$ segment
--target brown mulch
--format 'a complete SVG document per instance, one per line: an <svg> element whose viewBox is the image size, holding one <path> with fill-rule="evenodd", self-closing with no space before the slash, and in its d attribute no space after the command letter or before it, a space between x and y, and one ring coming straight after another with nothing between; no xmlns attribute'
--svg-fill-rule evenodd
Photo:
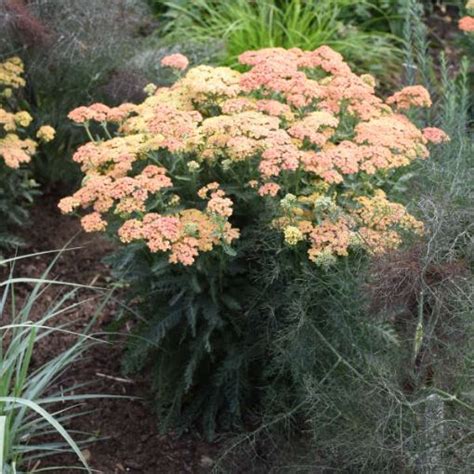
<svg viewBox="0 0 474 474"><path fill-rule="evenodd" d="M193 432L180 437L160 434L150 401L147 383L140 377L123 377L120 365L124 337L112 342L104 336L104 343L93 346L86 355L65 373L60 382L60 386L67 387L86 382L92 382L85 392L131 396L139 399L102 399L89 401L79 408L83 411L94 410L94 413L75 419L69 428L93 434L100 439L83 448L92 469L105 474L126 473L209 473L218 451L218 445L206 442ZM19 252L23 254L59 249L75 236L74 240L69 246L82 248L63 253L54 266L49 277L64 281L105 287L110 284L108 269L100 260L113 248L101 236L82 233L77 218L59 215L54 197L43 197L32 213L31 226L22 233L29 244ZM100 302L97 292L90 290L80 290L80 299L96 298L85 302L72 313L61 315L57 323L72 322L71 330L79 332L85 328L93 316ZM70 346L75 337L57 333L41 341L35 349L33 364L37 366ZM15 267L15 275L23 277L39 277L55 256L44 255L19 261ZM103 333L114 319L118 307L116 302L111 301L98 316L93 329L94 333ZM80 466L80 462L73 455L57 455L53 458L42 461L38 468L54 465ZM34 310L36 317L53 301L59 290L53 285L41 298ZM20 302L27 296L30 290L26 285L19 285L15 292ZM60 472L75 473L77 469L67 469ZM5 269L0 276L5 277Z"/></svg>

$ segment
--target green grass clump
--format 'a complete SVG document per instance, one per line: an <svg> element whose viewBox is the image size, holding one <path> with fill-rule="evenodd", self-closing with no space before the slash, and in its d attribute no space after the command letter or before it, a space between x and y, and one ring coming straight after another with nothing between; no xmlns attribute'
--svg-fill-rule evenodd
<svg viewBox="0 0 474 474"><path fill-rule="evenodd" d="M186 39L196 42L210 42L223 41L226 48L225 64L236 64L238 55L245 51L271 47L298 47L305 50L312 50L321 45L327 45L340 52L351 63L373 73L387 77L395 71L400 64L399 42L390 29L392 23L398 14L395 2L391 2L390 9L380 7L376 2L366 1L354 3L348 0L327 0L314 2L297 0L284 1L270 0L259 0L251 2L247 0L237 0L229 2L223 2L215 0L199 0L191 2L179 0L162 2L168 9L163 15L166 22L166 30L170 39Z"/></svg>
<svg viewBox="0 0 474 474"><path fill-rule="evenodd" d="M103 298L84 333L75 333L70 329L71 323L57 322L58 318L71 314L91 298L83 299L77 294L81 288L91 288L80 285L54 280L50 274L59 254L39 278L27 278L15 277L13 271L15 264L24 257L37 258L40 253L0 261L2 267L11 266L10 275L0 283L0 472L7 474L27 472L43 458L59 453L67 452L76 453L84 471L92 472L81 450L86 442L91 443L95 438L65 429L67 424L83 413L71 410L87 400L106 395L81 394L83 383L59 388L58 382L63 373L82 357L91 346L101 341L86 333L109 298ZM35 359L35 351L42 339L54 337L59 333L71 335L77 339L68 348L39 364ZM45 309L43 295L53 287L62 289ZM24 294L24 285L30 286L26 297L18 298L16 289L21 285ZM56 466L45 468L57 472L68 467Z"/></svg>

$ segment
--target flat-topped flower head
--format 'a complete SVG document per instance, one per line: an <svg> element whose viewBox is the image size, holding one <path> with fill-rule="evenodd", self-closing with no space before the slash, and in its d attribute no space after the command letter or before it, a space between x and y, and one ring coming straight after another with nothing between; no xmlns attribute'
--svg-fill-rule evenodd
<svg viewBox="0 0 474 474"><path fill-rule="evenodd" d="M179 53L167 55L160 62L161 66L168 67L182 71L186 69L189 65L189 61L187 57Z"/></svg>
<svg viewBox="0 0 474 474"><path fill-rule="evenodd" d="M26 83L23 77L24 69L23 63L20 58L16 57L11 57L5 61L0 63L0 87L6 87L16 89L24 87Z"/></svg>
<svg viewBox="0 0 474 474"><path fill-rule="evenodd" d="M422 130L423 135L428 142L435 144L440 144L446 142L450 140L449 136L442 130L438 128L434 127L427 127Z"/></svg>
<svg viewBox="0 0 474 474"><path fill-rule="evenodd" d="M404 88L400 91L395 93L387 99L387 104L391 105L395 105L399 110L407 110L411 107L424 107L429 108L432 104L429 92L423 87L416 85L418 86L409 86Z"/></svg>
<svg viewBox="0 0 474 474"><path fill-rule="evenodd" d="M474 31L474 17L470 16L463 16L459 21L458 25L460 30L465 32L468 33L473 33ZM473 8L474 10L474 5Z"/></svg>
<svg viewBox="0 0 474 474"><path fill-rule="evenodd" d="M55 136L56 132L54 128L48 125L44 125L39 128L36 134L36 136L40 141L44 142L48 142L53 140Z"/></svg>

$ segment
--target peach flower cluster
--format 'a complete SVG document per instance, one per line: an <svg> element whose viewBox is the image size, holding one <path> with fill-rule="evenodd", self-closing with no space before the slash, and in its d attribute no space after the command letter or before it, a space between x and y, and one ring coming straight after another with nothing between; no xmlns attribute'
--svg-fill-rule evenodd
<svg viewBox="0 0 474 474"><path fill-rule="evenodd" d="M170 87L147 87L149 96L139 105L126 104L112 109L100 103L72 110L69 118L88 129L90 141L78 149L74 156L85 174L82 188L59 204L64 213L81 208L92 210L82 221L86 231L116 231L121 242L143 241L152 252L167 252L171 263L192 264L200 253L210 251L217 246L227 246L238 237L238 230L232 227L235 209L241 205L241 191L253 196L254 204L269 216L269 225L280 230L287 246L307 249L309 259L323 266L348 253L351 247L362 247L371 252L380 252L399 245L406 230L420 234L422 226L402 205L390 202L380 187L395 171L429 155L429 146L449 140L443 131L433 127L421 130L402 113L413 107L430 107L431 101L428 91L420 86L408 86L384 100L375 93L376 80L371 76L354 74L340 54L323 45L314 51L274 48L246 52L240 56L240 63L248 69L244 72L225 67L198 66L190 69ZM161 64L185 70L187 62L173 55ZM90 122L95 122L94 131L103 129L103 137L93 136Z"/></svg>
<svg viewBox="0 0 474 474"><path fill-rule="evenodd" d="M474 31L474 17L470 16L463 16L459 21L458 25L460 30L465 32L468 33L473 33Z"/></svg>
<svg viewBox="0 0 474 474"><path fill-rule="evenodd" d="M21 88L25 85L25 81L23 77L24 69L22 61L18 57L14 57L0 63L0 155L3 159L4 164L9 168L15 169L19 168L22 164L29 162L36 151L37 147L37 142L30 138L22 138L25 128L29 127L33 119L27 111L19 111L13 110L16 104L13 95L13 90ZM51 126L42 126L37 132L37 138L44 142L53 140L55 132Z"/></svg>
<svg viewBox="0 0 474 474"><path fill-rule="evenodd" d="M165 67L168 67L182 71L186 69L189 65L189 61L186 56L181 54L177 53L166 56L161 60L160 64Z"/></svg>

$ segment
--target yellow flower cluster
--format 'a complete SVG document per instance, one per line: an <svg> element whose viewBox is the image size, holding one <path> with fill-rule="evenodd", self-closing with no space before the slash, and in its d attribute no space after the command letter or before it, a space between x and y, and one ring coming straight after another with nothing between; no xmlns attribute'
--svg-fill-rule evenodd
<svg viewBox="0 0 474 474"><path fill-rule="evenodd" d="M22 61L18 57L14 57L0 63L0 154L6 166L10 168L17 168L24 163L28 163L36 151L37 145L36 141L29 138L21 138L21 134L25 128L29 127L33 119L27 111L18 111L12 110L14 106L13 95L13 89L19 89L25 85L25 81L23 77L24 69ZM37 138L45 142L54 139L54 129L49 126L42 126L37 133Z"/></svg>
<svg viewBox="0 0 474 474"><path fill-rule="evenodd" d="M92 207L93 212L82 219L87 231L119 227L118 236L125 243L142 239L153 252L168 252L170 261L191 265L199 253L209 251L219 245L226 246L239 235L231 225L234 209L242 204L239 200L240 191L254 193L254 204L266 212L288 246L307 249L309 259L325 266L337 257L347 255L352 246L364 247L368 252L381 252L400 244L403 230L422 232L422 225L399 204L390 202L379 187L394 170L429 156L428 145L448 141L446 134L437 128L418 129L402 112L413 107L430 107L430 95L422 86L410 86L385 99L376 95L374 77L367 75L357 76L336 51L324 46L312 51L272 48L244 53L239 59L246 72L224 67L199 66L189 69L170 87L157 88L147 85L148 97L139 105L124 104L112 109L100 103L76 109L68 116L88 129L92 121L104 129L104 139L94 138L78 149L74 157L86 175L81 189L59 204L63 212ZM162 62L183 69L188 63L182 58L170 57Z"/></svg>
<svg viewBox="0 0 474 474"><path fill-rule="evenodd" d="M16 57L12 57L1 63L0 64L0 85L5 88L17 89L25 86L25 81L23 77L24 69L23 63L20 58Z"/></svg>

